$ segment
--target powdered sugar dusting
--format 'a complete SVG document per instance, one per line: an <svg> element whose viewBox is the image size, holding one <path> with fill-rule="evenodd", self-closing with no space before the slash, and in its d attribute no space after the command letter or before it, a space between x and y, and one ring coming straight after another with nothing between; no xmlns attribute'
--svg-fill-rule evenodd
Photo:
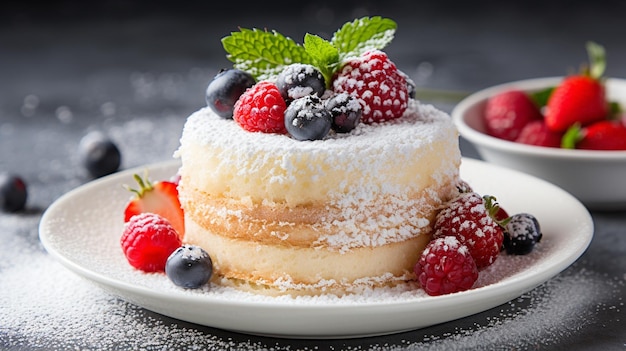
<svg viewBox="0 0 626 351"><path fill-rule="evenodd" d="M172 323L157 315L117 299L74 275L37 250L25 249L30 257L27 266L16 256L7 258L12 262L2 271L2 283L19 289L0 289L0 327L3 337L0 344L6 347L95 350L128 348L137 350L174 349L254 350L294 350L294 341L242 336L182 322ZM522 349L539 344L547 346L574 335L587 325L596 323L598 313L613 313L615 319L619 320L624 305L607 305L606 301L615 297L624 286L623 280L611 278L591 271L573 270L560 276L479 318L477 324L468 324L461 321L435 329L427 328L378 341L374 339L364 344L360 339L331 342L302 342L307 350L315 350L325 344L333 349L360 350L392 350L407 349L452 350L497 345L502 348ZM293 303L307 304L326 303L333 301L338 304L355 303L369 303L383 299L402 301L428 298L414 291L388 290L384 293L369 291L351 299L305 297L292 299ZM504 256L500 266L496 263L481 285L501 274L500 270L520 264L526 265L540 259L544 253L540 251L529 258ZM214 292L230 299L245 298L246 294L225 290ZM262 297L266 302L274 298Z"/></svg>

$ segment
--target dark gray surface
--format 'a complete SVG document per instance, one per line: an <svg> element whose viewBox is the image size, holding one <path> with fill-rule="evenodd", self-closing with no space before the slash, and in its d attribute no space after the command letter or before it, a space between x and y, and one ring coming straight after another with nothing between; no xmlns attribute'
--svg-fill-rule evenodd
<svg viewBox="0 0 626 351"><path fill-rule="evenodd" d="M626 78L626 27L622 21L626 2L593 2L542 3L536 0L519 5L484 2L410 4L392 1L381 4L364 2L329 4L314 2L277 10L260 3L248 11L234 4L187 3L167 9L164 2L79 4L63 3L38 7L28 3L9 3L0 16L0 170L18 173L28 182L29 197L26 211L15 214L0 213L0 316L0 348L13 350L50 349L190 349L194 344L202 349L271 349L278 350L479 349L626 350L626 325L624 311L626 260L626 212L592 212L596 234L587 252L571 267L542 286L509 303L471 317L415 331L372 338L344 340L287 340L243 335L176 321L132 306L107 295L98 298L102 309L99 313L78 315L83 329L61 323L54 329L43 322L57 323L64 318L54 317L54 303L45 303L44 295L59 294L59 307L73 304L71 295L47 286L36 292L25 282L39 277L26 268L30 262L47 265L55 275L65 277L63 268L46 255L37 239L37 226L42 213L56 198L90 180L78 161L77 147L80 139L88 130L99 129L109 133L122 149L124 169L170 159L186 116L204 105L204 88L218 69L229 65L218 39L241 26L274 29L300 42L307 30L327 37L344 22L363 15L385 15L399 22L396 38L386 51L399 67L410 75L424 91L421 99L450 112L458 98L468 92L512 80L567 74L585 60L584 41L596 40L609 51L607 76ZM38 301L36 310L11 304L24 303L23 295ZM472 147L462 140L463 155L477 157ZM23 268L25 285L14 283ZM68 271L66 284L78 284ZM141 336L128 332L141 329ZM102 293L94 287L95 297Z"/></svg>

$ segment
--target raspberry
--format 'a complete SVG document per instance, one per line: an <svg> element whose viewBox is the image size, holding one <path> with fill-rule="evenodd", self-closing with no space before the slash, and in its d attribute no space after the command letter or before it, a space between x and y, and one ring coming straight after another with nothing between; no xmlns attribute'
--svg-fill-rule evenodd
<svg viewBox="0 0 626 351"><path fill-rule="evenodd" d="M514 141L520 134L525 125L532 121L542 121L543 117L539 109L528 95L524 92L520 90L509 90L490 97L486 102L484 120L486 130L489 135L510 141Z"/></svg>
<svg viewBox="0 0 626 351"><path fill-rule="evenodd" d="M475 192L462 193L437 214L434 226L434 239L451 235L467 246L476 264L479 269L489 266L496 260L500 252L504 240L502 227L494 219L499 209L493 198L488 196L484 198Z"/></svg>
<svg viewBox="0 0 626 351"><path fill-rule="evenodd" d="M146 212L133 216L126 224L120 241L124 253L129 263L134 267L145 272L164 272L166 262L170 254L182 245L181 239L173 227L168 220L161 216L150 212Z"/></svg>
<svg viewBox="0 0 626 351"><path fill-rule="evenodd" d="M399 72L393 62L389 60L385 53L378 50L365 52L362 56L348 60L333 80L333 90L337 93L346 92L356 97L363 107L362 122L369 124L394 119L402 116L407 107L409 96L407 82L404 75Z"/></svg>
<svg viewBox="0 0 626 351"><path fill-rule="evenodd" d="M470 289L478 278L478 269L466 245L463 245L455 236L445 236L433 240L427 245L420 258L414 267L414 271L422 287L427 294L433 296L442 295L466 290Z"/></svg>
<svg viewBox="0 0 626 351"><path fill-rule="evenodd" d="M263 81L258 83L244 92L237 101L234 106L233 119L244 129L251 132L258 132L283 134L287 133L284 123L284 112L286 108L286 103L276 85L267 81Z"/></svg>

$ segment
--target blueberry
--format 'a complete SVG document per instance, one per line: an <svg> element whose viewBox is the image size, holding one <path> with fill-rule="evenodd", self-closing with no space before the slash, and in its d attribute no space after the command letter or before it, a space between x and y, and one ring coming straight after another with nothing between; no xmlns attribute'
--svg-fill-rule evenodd
<svg viewBox="0 0 626 351"><path fill-rule="evenodd" d="M530 253L533 250L536 243L540 242L542 235L538 220L533 215L526 213L522 213L511 216L509 221L506 225L504 232L504 240L503 244L508 254L523 255Z"/></svg>
<svg viewBox="0 0 626 351"><path fill-rule="evenodd" d="M116 172L121 164L121 154L115 143L106 136L100 132L95 131L87 134L81 139L79 146L79 153L83 165L92 177L97 178Z"/></svg>
<svg viewBox="0 0 626 351"><path fill-rule="evenodd" d="M323 95L326 89L324 77L318 69L311 65L297 63L288 66L277 76L276 85L285 101L289 102L307 95L316 95L320 97Z"/></svg>
<svg viewBox="0 0 626 351"><path fill-rule="evenodd" d="M321 140L328 134L331 128L332 118L330 111L327 110L320 99L311 95L294 100L287 108L284 113L285 122L285 126L288 132L294 139L301 140Z"/></svg>
<svg viewBox="0 0 626 351"><path fill-rule="evenodd" d="M217 115L225 119L231 119L233 116L234 105L242 94L249 88L256 84L256 81L252 75L244 71L236 69L224 69L219 72L208 85L206 91L206 103Z"/></svg>
<svg viewBox="0 0 626 351"><path fill-rule="evenodd" d="M362 107L356 98L346 93L341 93L333 96L326 101L326 108L331 112L332 118L332 128L335 132L342 133L347 133L354 129L360 121L362 113Z"/></svg>
<svg viewBox="0 0 626 351"><path fill-rule="evenodd" d="M213 272L213 266L211 258L205 250L198 246L186 244L175 250L168 258L166 262L165 271L168 278L176 285L184 288L195 289L207 284L211 277Z"/></svg>
<svg viewBox="0 0 626 351"><path fill-rule="evenodd" d="M27 188L25 182L17 175L6 172L2 172L0 175L0 207L3 211L10 212L16 212L24 209L27 198Z"/></svg>

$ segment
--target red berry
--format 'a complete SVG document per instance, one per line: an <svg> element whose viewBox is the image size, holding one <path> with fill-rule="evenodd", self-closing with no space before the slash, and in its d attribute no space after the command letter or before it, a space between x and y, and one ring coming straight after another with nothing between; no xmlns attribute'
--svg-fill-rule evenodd
<svg viewBox="0 0 626 351"><path fill-rule="evenodd" d="M524 126L516 140L516 142L530 145L559 148L561 147L561 140L564 133L552 131L548 128L543 120L536 120L538 121L533 121Z"/></svg>
<svg viewBox="0 0 626 351"><path fill-rule="evenodd" d="M171 253L183 244L182 243L177 232L165 218L153 213L142 213L131 218L125 225L123 233L120 241L124 253L129 263L134 267L145 272L164 272L167 260Z"/></svg>
<svg viewBox="0 0 626 351"><path fill-rule="evenodd" d="M435 296L458 292L470 289L474 284L478 277L478 269L466 245L463 245L455 236L447 236L433 239L426 247L419 260L414 267L414 271L422 287L428 295Z"/></svg>
<svg viewBox="0 0 626 351"><path fill-rule="evenodd" d="M398 118L404 113L408 105L409 96L407 82L404 75L400 73L394 63L390 61L384 52L375 50L364 53L361 57L350 59L341 69L332 81L333 89L336 93L347 92L358 99L363 108L361 122L370 124Z"/></svg>
<svg viewBox="0 0 626 351"><path fill-rule="evenodd" d="M527 94L519 90L509 90L494 96L488 99L486 104L484 117L486 130L489 135L506 140L513 141L516 139L525 125L532 121L544 119L539 109L530 98Z"/></svg>
<svg viewBox="0 0 626 351"><path fill-rule="evenodd" d="M606 120L594 123L583 128L581 140L576 144L576 148L580 149L597 150L626 150L626 127L618 121L613 121Z"/></svg>
<svg viewBox="0 0 626 351"><path fill-rule="evenodd" d="M563 132L573 125L577 123L583 126L602 119L606 118L609 112L609 106L606 99L604 85L598 80L588 76L582 75L576 75L565 78L561 84L557 86L548 99L545 118L546 124L551 130L558 132Z"/></svg>
<svg viewBox="0 0 626 351"><path fill-rule="evenodd" d="M476 264L479 269L489 266L496 260L500 252L503 240L503 232L501 227L492 217L490 211L497 211L491 197L487 197L488 201L475 192L464 193L449 202L447 206L438 213L435 220L434 231L434 238L439 238L447 236L454 236L462 243L467 246Z"/></svg>
<svg viewBox="0 0 626 351"><path fill-rule="evenodd" d="M124 211L124 221L128 222L130 218L138 214L148 212L155 213L167 219L176 230L180 237L184 237L185 230L184 223L184 216L178 195L177 183L173 181L159 181L151 184L148 178L144 179L137 175L133 175L139 185L139 189L129 189L137 195L129 201Z"/></svg>
<svg viewBox="0 0 626 351"><path fill-rule="evenodd" d="M275 84L267 81L262 81L245 91L236 102L234 108L233 119L244 129L251 132L257 132L287 134L284 122L284 112L287 106L279 90Z"/></svg>

